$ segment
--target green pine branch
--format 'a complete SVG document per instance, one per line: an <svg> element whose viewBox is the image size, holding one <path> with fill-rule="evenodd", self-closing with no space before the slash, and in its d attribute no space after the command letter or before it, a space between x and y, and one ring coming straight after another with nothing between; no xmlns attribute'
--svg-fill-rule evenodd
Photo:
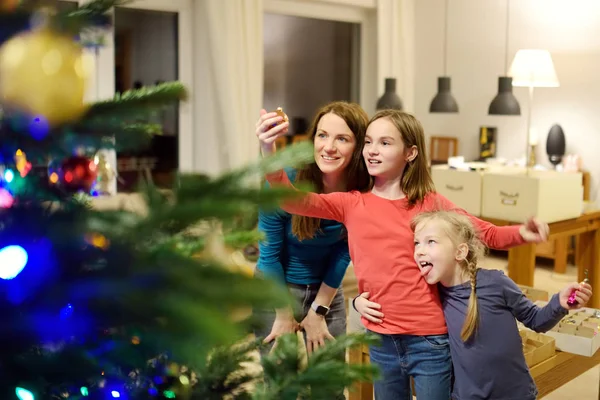
<svg viewBox="0 0 600 400"><path fill-rule="evenodd" d="M131 2L131 0L91 0L90 2L80 5L76 10L70 11L57 12L53 15L49 15L49 26L58 31L71 35L76 35L91 28L109 28L112 24L112 20L109 11L116 6L121 6ZM30 22L42 3L38 1L25 0L13 11L0 10L0 27L4 30L12 34L29 29ZM0 37L0 44L6 38Z"/></svg>
<svg viewBox="0 0 600 400"><path fill-rule="evenodd" d="M224 235L225 243L228 246L235 249L241 249L245 248L248 244L252 244L256 243L264 238L264 234L257 230L252 230L250 231L238 231L230 233Z"/></svg>
<svg viewBox="0 0 600 400"><path fill-rule="evenodd" d="M257 351L260 346L260 340L253 340L232 346L217 347L210 353L205 364L204 364L194 371L197 377L197 382L193 389L192 399L213 400L221 400L227 396L237 400L250 399L250 392L252 385L262 374L255 368L250 370L247 365L256 362L252 352Z"/></svg>
<svg viewBox="0 0 600 400"><path fill-rule="evenodd" d="M76 10L57 13L53 18L52 25L59 30L76 34L91 28L97 27L102 28L109 28L112 24L112 19L109 12L115 7L131 3L131 0L93 0L79 6Z"/></svg>
<svg viewBox="0 0 600 400"><path fill-rule="evenodd" d="M159 85L130 90L121 94L117 93L113 99L102 101L92 104L87 112L79 123L83 125L91 124L92 126L106 118L131 118L150 109L154 109L177 101L183 101L187 99L187 91L181 82L166 82Z"/></svg>
<svg viewBox="0 0 600 400"><path fill-rule="evenodd" d="M368 381L378 377L378 370L372 365L355 365L346 363L345 356L346 349L364 345L377 344L379 339L373 335L357 334L348 334L337 338L318 350L309 357L306 366L304 366L296 334L279 337L276 347L268 354L262 357L261 362L264 372L264 381L258 384L254 393L253 400L291 400L304 399L327 400L335 397L336 393L358 381Z"/></svg>
<svg viewBox="0 0 600 400"><path fill-rule="evenodd" d="M184 86L179 82L168 82L156 86L128 91L122 94L116 94L114 99L102 101L91 104L86 114L79 120L59 128L59 131L53 134L53 141L59 141L72 149L74 143L90 148L115 148L119 151L139 150L149 145L152 136L162 134L162 126L155 123L147 122L150 118L152 112L170 103L187 99L187 92ZM106 136L111 136L114 140L107 141Z"/></svg>
<svg viewBox="0 0 600 400"><path fill-rule="evenodd" d="M0 152L3 159L11 159L17 149L24 149L30 161L41 163L53 158L63 158L72 154L74 148L100 149L105 148L115 148L119 151L138 150L148 146L153 135L162 134L162 128L159 124L148 122L150 111L177 100L186 98L186 90L180 82L172 82L153 87L130 91L117 96L113 99L92 104L89 110L80 120L55 128L41 138L32 136L29 130L29 122L23 115L3 116L0 120L0 141L2 145Z"/></svg>
<svg viewBox="0 0 600 400"><path fill-rule="evenodd" d="M329 342L306 360L299 346L297 334L282 335L273 350L269 354L264 354L257 360L258 352L264 345L261 338L246 341L230 346L223 346L213 349L202 365L194 369L192 374L196 382L188 392L189 400L219 400L226 398L237 400L292 400L305 399L328 400L335 397L345 387L351 390L350 386L357 381L371 381L379 376L379 372L374 365L352 365L345 362L345 351L353 347L380 343L376 336L356 333L342 336L333 341Z"/></svg>
<svg viewBox="0 0 600 400"><path fill-rule="evenodd" d="M206 241L206 237L200 237L184 235L179 235L172 237L166 237L163 247L173 248L182 254L190 257L200 253L205 250ZM225 233L223 236L225 246L231 249L235 249L239 250L244 249L247 245L256 243L264 238L264 234L256 230L250 231L237 231L229 233Z"/></svg>
<svg viewBox="0 0 600 400"><path fill-rule="evenodd" d="M243 213L256 206L271 209L277 207L283 199L298 198L303 192L277 187L266 190L255 183L247 183L263 175L265 172L279 169L283 166L297 166L313 159L312 146L305 143L292 146L273 156L257 162L248 168L229 172L218 178L210 178L202 175L180 174L170 199L152 185L143 185L139 189L148 203L148 216L139 222L134 234L136 240L144 242L149 240L155 244L163 243L166 237L184 233L201 221L211 220L216 217L227 223L237 219L243 219ZM156 234L158 228L162 235Z"/></svg>

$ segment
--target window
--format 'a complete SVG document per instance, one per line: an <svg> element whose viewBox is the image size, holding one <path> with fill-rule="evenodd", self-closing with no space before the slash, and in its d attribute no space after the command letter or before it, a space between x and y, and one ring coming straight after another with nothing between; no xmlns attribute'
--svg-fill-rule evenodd
<svg viewBox="0 0 600 400"><path fill-rule="evenodd" d="M316 111L323 105L332 101L341 100L359 102L360 38L360 24L355 23L267 13L264 17L264 103L268 110L272 110L281 105L290 118L290 134L304 134Z"/></svg>
<svg viewBox="0 0 600 400"><path fill-rule="evenodd" d="M132 89L152 86L164 82L178 80L178 12L173 12L115 7L114 44L115 92L121 92ZM140 178L152 179L157 186L170 186L178 168L179 108L179 104L172 104L154 115L152 121L162 126L163 134L153 137L149 148L139 151L117 154L118 169L120 177L118 191L134 190Z"/></svg>

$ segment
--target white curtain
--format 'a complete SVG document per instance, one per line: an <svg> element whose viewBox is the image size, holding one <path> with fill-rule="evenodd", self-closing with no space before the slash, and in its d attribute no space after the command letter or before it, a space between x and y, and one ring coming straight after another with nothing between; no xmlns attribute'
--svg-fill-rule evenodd
<svg viewBox="0 0 600 400"><path fill-rule="evenodd" d="M262 106L263 86L263 0L200 0L194 2L194 89L191 94L194 99L194 170L212 175L221 173L232 168L244 166L258 157L258 143L254 134L254 126Z"/></svg>
<svg viewBox="0 0 600 400"><path fill-rule="evenodd" d="M384 93L384 79L388 77L397 79L396 91L403 102L405 111L414 112L415 94L415 4L415 0L377 0L377 20L378 28L377 32L378 78L378 97Z"/></svg>

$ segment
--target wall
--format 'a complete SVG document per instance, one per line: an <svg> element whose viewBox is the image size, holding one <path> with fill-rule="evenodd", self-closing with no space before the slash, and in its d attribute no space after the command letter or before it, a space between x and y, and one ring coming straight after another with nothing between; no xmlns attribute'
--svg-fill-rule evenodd
<svg viewBox="0 0 600 400"><path fill-rule="evenodd" d="M290 117L304 117L310 123L316 111L321 105L334 100L351 100L351 80L352 68L356 68L352 63L353 24L265 13L264 19L264 107L268 110L273 110L280 105Z"/></svg>
<svg viewBox="0 0 600 400"><path fill-rule="evenodd" d="M415 9L416 33L415 45L416 49L415 112L429 134L460 137L460 152L471 160L477 156L479 125L498 126L498 156L509 158L523 156L525 150L528 103L528 88L517 88L513 90L521 105L521 116L487 116L487 109L497 90L497 77L504 75L505 49L506 0L449 0L448 45L448 73L452 78L452 91L459 104L460 114L430 114L427 109L437 89L437 77L443 74L442 56L444 0L418 0ZM600 80L598 74L600 70L600 2L593 0L512 0L510 6L509 64L519 48L542 48L551 51L560 84L560 88L536 88L532 111L532 126L537 128L539 140L537 159L549 167L545 150L546 136L551 126L557 122L565 131L568 152L582 155L584 165L592 174L592 198L596 197L600 176L600 157L596 154L600 148Z"/></svg>

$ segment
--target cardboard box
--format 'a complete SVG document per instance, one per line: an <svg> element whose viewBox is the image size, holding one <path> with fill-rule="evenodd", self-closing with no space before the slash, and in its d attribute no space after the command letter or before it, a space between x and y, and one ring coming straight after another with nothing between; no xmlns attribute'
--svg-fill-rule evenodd
<svg viewBox="0 0 600 400"><path fill-rule="evenodd" d="M448 165L435 165L431 167L431 172L432 178L436 191L451 201L457 206L476 216L482 216L482 201L483 179L484 174L492 172L511 174L517 174L523 172L522 168L482 162L471 162L463 164L469 170L452 168Z"/></svg>
<svg viewBox="0 0 600 400"><path fill-rule="evenodd" d="M531 367L540 363L550 358L555 355L555 339L550 336L534 332L527 329L520 329L519 334L520 332L523 344L523 350L527 366Z"/></svg>
<svg viewBox="0 0 600 400"><path fill-rule="evenodd" d="M556 348L562 351L589 357L593 356L600 347L600 336L598 333L600 329L600 310L589 308L583 308L576 311L572 311L566 316L550 331L545 334L555 338ZM543 306L548 303L544 301L536 301L536 305Z"/></svg>
<svg viewBox="0 0 600 400"><path fill-rule="evenodd" d="M481 216L517 222L521 222L530 217L536 217L547 223L580 217L583 210L583 190L581 173L564 173L553 171L541 171L531 170L527 173L524 168L518 172L514 170L501 171L496 169L482 174L482 181Z"/></svg>
<svg viewBox="0 0 600 400"><path fill-rule="evenodd" d="M448 165L437 165L431 167L431 175L437 192L447 198L457 206L464 209L469 213L475 216L480 216L481 210L482 176L483 172L477 171L450 169Z"/></svg>
<svg viewBox="0 0 600 400"><path fill-rule="evenodd" d="M549 299L549 293L546 291L523 285L517 285L525 295L527 298L533 302L540 301L538 300L544 301L548 301Z"/></svg>

